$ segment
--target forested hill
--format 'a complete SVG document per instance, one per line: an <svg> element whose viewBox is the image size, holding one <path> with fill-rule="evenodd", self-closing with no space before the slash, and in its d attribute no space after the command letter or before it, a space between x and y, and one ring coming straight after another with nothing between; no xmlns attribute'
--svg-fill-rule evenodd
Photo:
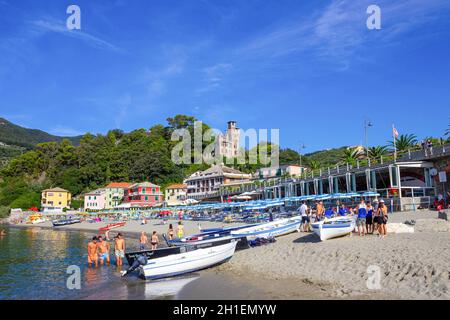
<svg viewBox="0 0 450 320"><path fill-rule="evenodd" d="M35 129L30 129L22 127L12 123L4 118L0 118L0 142L8 145L13 146L23 147L27 149L31 149L39 143L46 142L60 142L64 139L68 139L73 145L78 145L82 136L72 137L64 137L52 135L45 132L41 130Z"/></svg>

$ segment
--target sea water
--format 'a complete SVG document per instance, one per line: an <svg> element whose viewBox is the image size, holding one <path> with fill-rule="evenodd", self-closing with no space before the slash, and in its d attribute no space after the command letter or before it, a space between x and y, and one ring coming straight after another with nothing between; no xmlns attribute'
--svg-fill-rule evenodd
<svg viewBox="0 0 450 320"><path fill-rule="evenodd" d="M157 281L145 281L134 275L123 278L119 275L121 269L114 265L115 259L111 256L111 266L100 266L96 268L87 268L87 244L93 234L85 232L64 231L36 228L12 228L6 228L7 235L0 237L0 300L11 299L173 299L184 286L198 278L198 274L176 279ZM80 289L73 289L72 285L67 286L68 280L72 273L67 273L69 266L78 266L80 271ZM137 243L135 239L130 239L126 246L132 250L136 248L130 242Z"/></svg>

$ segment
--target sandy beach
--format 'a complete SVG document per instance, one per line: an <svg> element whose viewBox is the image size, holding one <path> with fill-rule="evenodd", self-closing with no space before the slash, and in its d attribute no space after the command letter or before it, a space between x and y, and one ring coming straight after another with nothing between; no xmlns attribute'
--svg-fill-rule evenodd
<svg viewBox="0 0 450 320"><path fill-rule="evenodd" d="M244 279L251 277L259 280L251 282L261 289L283 299L295 298L295 295L306 298L295 289L306 284L315 289L308 298L377 299L449 299L450 241L450 222L438 220L436 212L424 212L416 213L407 212L391 215L390 222L403 222L407 220L417 220L415 234L389 234L384 240L372 235L360 237L355 234L351 237L347 237L321 242L314 235L307 233L295 233L278 239L276 243L269 246L259 247L237 252L229 263L220 266L218 270L226 271ZM366 283L369 275L366 270L370 266L377 266L381 269L380 290L369 290Z"/></svg>
<svg viewBox="0 0 450 320"><path fill-rule="evenodd" d="M382 240L376 235L346 237L320 242L316 236L310 233L294 233L277 239L276 243L269 245L236 252L229 262L204 272L219 274L229 279L230 283L242 284L242 289L251 288L251 292L241 294L242 298L280 299L449 299L450 241L450 222L437 218L437 212L427 211L397 213L390 215L389 223L399 223L416 220L415 232L407 234L390 234ZM129 221L126 226L112 230L111 235L121 232L127 237L136 238L142 230L150 233L155 230L160 234L167 232L169 223L176 225L177 221L173 220L164 225L159 221L153 220L142 226L139 221ZM108 223L83 223L57 228L63 230L80 230L94 232ZM372 265L380 270L380 288L375 290L368 289L367 282L369 276L368 269ZM185 234L193 234L199 231L197 222L185 221ZM230 226L229 224L210 222L201 222L203 228ZM52 228L50 221L30 227Z"/></svg>

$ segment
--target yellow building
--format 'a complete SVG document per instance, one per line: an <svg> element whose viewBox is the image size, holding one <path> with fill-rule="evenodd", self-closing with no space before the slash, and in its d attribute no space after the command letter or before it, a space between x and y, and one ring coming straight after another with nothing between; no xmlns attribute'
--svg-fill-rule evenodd
<svg viewBox="0 0 450 320"><path fill-rule="evenodd" d="M54 188L50 189L42 190L41 201L41 207L44 212L49 211L62 211L63 208L70 208L71 202L71 193L65 189L59 188Z"/></svg>

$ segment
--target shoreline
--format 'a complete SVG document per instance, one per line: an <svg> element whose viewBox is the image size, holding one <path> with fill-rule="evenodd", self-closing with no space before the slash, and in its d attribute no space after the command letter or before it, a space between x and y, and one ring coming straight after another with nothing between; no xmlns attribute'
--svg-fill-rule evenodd
<svg viewBox="0 0 450 320"><path fill-rule="evenodd" d="M345 237L321 242L311 233L294 233L278 238L274 244L237 251L228 263L200 272L219 284L224 283L224 293L240 287L239 296L243 299L343 299L377 300L404 299L450 299L448 272L450 268L450 222L438 218L437 211L395 213L389 217L389 223L403 223L407 221L416 220L415 232L410 234L401 234L389 233L385 239L381 239L374 235ZM149 224L141 226L139 221L129 221L126 226L115 229L110 233L122 232L129 239L138 239L141 230L149 232L154 229L160 234L168 228L169 223L176 224L175 220L162 225L159 220L149 220ZM187 286L180 296L192 299L226 299L220 291L216 293L203 285L204 293L200 289L205 280L199 280ZM86 223L54 228L50 225L9 225L18 228L38 228L55 230L97 233L99 228L108 223ZM370 266L378 266L381 272L379 289L371 290L367 288L368 270ZM185 234L198 233L197 222L184 221ZM230 224L203 222L203 227L208 228L225 226ZM198 293L198 297L187 289L190 288Z"/></svg>

